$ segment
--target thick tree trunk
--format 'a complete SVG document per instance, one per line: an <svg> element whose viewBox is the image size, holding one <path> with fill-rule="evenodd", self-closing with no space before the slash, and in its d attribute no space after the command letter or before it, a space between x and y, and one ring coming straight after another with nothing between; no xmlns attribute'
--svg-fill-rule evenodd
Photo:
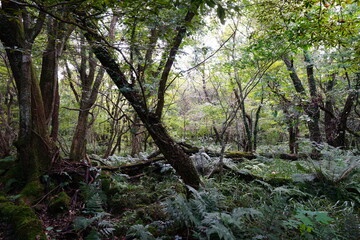
<svg viewBox="0 0 360 240"><path fill-rule="evenodd" d="M333 146L338 147L346 147L346 137L347 121L356 98L356 91L352 91L354 92L349 93L343 108L338 119L337 124L338 122L336 129L337 131L334 139Z"/></svg>
<svg viewBox="0 0 360 240"><path fill-rule="evenodd" d="M331 78L327 83L326 88L325 113L324 112L325 132L326 140L329 145L334 146L335 146L335 142L334 141L336 134L336 129L337 127L335 113L333 103L334 105L334 100L331 94L331 90L332 91L335 84L335 79L336 77L334 73Z"/></svg>
<svg viewBox="0 0 360 240"><path fill-rule="evenodd" d="M28 181L35 179L44 171L50 167L52 162L57 156L58 150L49 137L45 116L44 105L39 85L33 68L31 55L32 45L35 38L40 32L44 18L44 14L40 13L35 24L28 22L30 18L26 17L27 12L21 6L16 3L8 1L2 1L2 11L7 14L0 14L0 39L5 47L17 88L18 94L20 122L19 135L16 145L18 152L18 157L20 166L21 176ZM30 28L32 24L35 26Z"/></svg>
<svg viewBox="0 0 360 240"><path fill-rule="evenodd" d="M189 185L196 188L201 184L197 171L194 166L193 163L189 157L184 151L172 138L168 133L160 120L151 113L147 118L145 125L149 133L153 139L155 143L164 156L171 165L181 177L185 184Z"/></svg>
<svg viewBox="0 0 360 240"><path fill-rule="evenodd" d="M74 27L67 25L52 18L47 18L47 33L48 37L45 51L43 52L42 61L42 66L40 78L40 87L43 101L47 104L44 105L45 116L48 127L51 127L51 133L50 135L54 142L57 141L59 125L59 101L58 72L59 58L62 54L64 47L66 41L72 32Z"/></svg>
<svg viewBox="0 0 360 240"><path fill-rule="evenodd" d="M309 53L305 51L304 54L304 58L306 63L307 77L310 94L311 103L307 106L305 110L311 119L308 123L310 136L310 140L320 144L321 141L321 133L319 125L320 113L319 107L318 104L318 99L316 86L316 82L315 80L312 60L310 58Z"/></svg>

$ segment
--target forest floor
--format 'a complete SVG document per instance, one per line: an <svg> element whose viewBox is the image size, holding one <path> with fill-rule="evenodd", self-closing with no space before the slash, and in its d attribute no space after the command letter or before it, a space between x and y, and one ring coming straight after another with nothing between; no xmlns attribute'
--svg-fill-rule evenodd
<svg viewBox="0 0 360 240"><path fill-rule="evenodd" d="M201 158L194 156L194 161L198 169L202 168L204 187L197 190L184 186L170 165L160 158L146 165L146 160L140 160L127 157L112 157L105 160L92 155L92 163L102 163L97 166L81 163L74 164L64 161L53 171L42 177L46 193L31 203L31 208L41 221L44 239L227 239L360 239L360 185L359 156L341 150L329 150L323 154L321 159L315 161L310 159L291 161L273 157L258 156L254 159L233 160L225 157L223 170L209 177L208 173L218 160L218 157ZM1 184L2 195L13 206L21 206L22 197L16 190L16 181L12 178ZM19 227L4 216L0 216L0 240L16 239Z"/></svg>

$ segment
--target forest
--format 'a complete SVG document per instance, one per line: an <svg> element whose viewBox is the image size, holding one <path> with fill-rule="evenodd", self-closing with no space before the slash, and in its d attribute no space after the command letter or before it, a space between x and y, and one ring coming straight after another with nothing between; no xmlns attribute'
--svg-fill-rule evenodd
<svg viewBox="0 0 360 240"><path fill-rule="evenodd" d="M115 239L163 240L318 239L360 240L360 0L12 0L0 0L0 240Z"/></svg>

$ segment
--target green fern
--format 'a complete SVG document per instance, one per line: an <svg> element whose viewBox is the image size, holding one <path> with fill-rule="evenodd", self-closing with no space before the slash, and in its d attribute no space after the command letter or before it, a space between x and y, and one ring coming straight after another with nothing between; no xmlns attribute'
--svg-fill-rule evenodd
<svg viewBox="0 0 360 240"><path fill-rule="evenodd" d="M153 240L156 238L149 232L148 227L149 226L145 226L139 224L131 226L128 232L127 237L130 237L141 240Z"/></svg>
<svg viewBox="0 0 360 240"><path fill-rule="evenodd" d="M194 237L200 239L222 239L227 240L242 239L243 225L242 227L243 220L258 217L262 214L253 208L237 208L230 212L226 211L224 208L224 196L214 189L210 189L198 191L192 188L189 188L192 194L192 198L188 199L181 195L176 196L175 199L166 201L166 210L173 220L175 220L175 224L185 224L186 227L194 229Z"/></svg>
<svg viewBox="0 0 360 240"><path fill-rule="evenodd" d="M95 182L94 184L84 184L81 186L82 194L85 203L85 207L82 212L86 216L80 216L74 219L74 229L78 231L90 230L85 239L102 239L99 237L110 237L115 229L114 228L112 222L108 221L110 214L104 211L104 207L106 200L106 196L104 192L100 188L99 182Z"/></svg>

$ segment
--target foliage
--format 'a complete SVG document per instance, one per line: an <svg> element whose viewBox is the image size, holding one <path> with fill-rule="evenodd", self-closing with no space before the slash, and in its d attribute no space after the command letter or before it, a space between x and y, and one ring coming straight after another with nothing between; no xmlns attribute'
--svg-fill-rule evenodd
<svg viewBox="0 0 360 240"><path fill-rule="evenodd" d="M112 232L115 230L112 222L108 220L110 216L103 208L106 202L106 195L100 190L99 182L95 182L94 184L83 184L81 188L85 204L85 207L82 212L83 216L78 216L74 221L74 229L77 231L86 231L87 233L85 239L102 239L99 237L108 237L112 236Z"/></svg>

